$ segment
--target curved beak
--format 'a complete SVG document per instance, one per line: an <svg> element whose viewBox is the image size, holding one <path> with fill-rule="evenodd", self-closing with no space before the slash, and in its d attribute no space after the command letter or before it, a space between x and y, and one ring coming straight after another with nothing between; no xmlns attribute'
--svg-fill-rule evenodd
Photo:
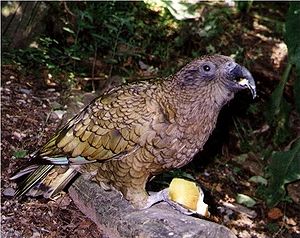
<svg viewBox="0 0 300 238"><path fill-rule="evenodd" d="M239 85L243 87L247 88L251 91L253 98L253 100L256 96L256 87L254 79L251 74L245 67L241 67L241 73L240 80L238 82Z"/></svg>
<svg viewBox="0 0 300 238"><path fill-rule="evenodd" d="M251 92L254 99L256 96L256 88L254 79L249 71L244 67L236 63L232 64L231 62L227 65L231 68L229 68L230 76L234 82L236 88L237 87L239 89L243 89L248 88Z"/></svg>

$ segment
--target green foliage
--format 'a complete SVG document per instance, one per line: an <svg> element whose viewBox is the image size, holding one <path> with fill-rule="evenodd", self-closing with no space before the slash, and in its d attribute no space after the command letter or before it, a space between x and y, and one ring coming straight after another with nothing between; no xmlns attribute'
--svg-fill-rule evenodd
<svg viewBox="0 0 300 238"><path fill-rule="evenodd" d="M267 109L265 114L267 121L274 129L275 133L274 132L273 143L277 145L284 143L290 134L289 127L289 117L291 109L290 105L283 96L284 91L286 83L287 83L291 68L291 64L288 64L283 75L281 80L279 84L271 95L269 103L267 105Z"/></svg>
<svg viewBox="0 0 300 238"><path fill-rule="evenodd" d="M224 25L225 23L229 23L226 27L230 27L229 19L231 16L232 18L232 12L230 8L215 8L217 9L212 9L212 11L208 14L203 23L203 25L201 25L201 29L199 32L199 36L201 37L205 37L209 39L211 39L215 37L217 37L224 32ZM228 29L227 29L225 30L230 30Z"/></svg>
<svg viewBox="0 0 300 238"><path fill-rule="evenodd" d="M168 16L161 16L149 10L143 2L90 2L85 4L80 8L76 5L70 5L70 9L78 16L76 24L70 24L65 31L75 39L73 44L74 52L84 51L90 57L96 53L98 57L104 58L105 63L113 66L117 65L121 66L131 57L136 60L142 60L147 62L149 58L149 52L156 60L163 61L169 59L169 45L173 43L168 39L172 39L174 31L170 26L173 23ZM115 67L116 70L123 67Z"/></svg>
<svg viewBox="0 0 300 238"><path fill-rule="evenodd" d="M54 34L50 32L36 40L37 47L31 47L15 52L14 61L22 65L27 69L35 69L39 72L41 68L50 70L50 73L59 72L78 74L90 76L99 73L93 70L92 63L93 59L100 59L102 74L111 75L112 71L123 76L129 76L136 70L137 64L140 60L146 64L155 67L161 67L168 70L160 72L164 75L172 73L178 66L176 62L170 60L183 55L190 57L195 57L207 53L217 53L213 41L219 41L219 34L229 27L233 28L230 19L232 12L231 8L215 8L208 6L211 10L203 16L203 21L196 20L192 22L183 20L188 18L199 17L199 4L173 3L161 1L162 7L159 11L154 7L152 12L149 2L154 1L136 2L118 2L109 1L105 2L82 2L74 4L54 2L48 3L51 9L56 9L53 14L58 16L55 24L59 29L58 33ZM172 16L175 14L181 20L177 20ZM64 12L59 9L67 7Z"/></svg>
<svg viewBox="0 0 300 238"><path fill-rule="evenodd" d="M13 156L17 159L23 158L27 155L28 151L26 150L16 150L13 154Z"/></svg>
<svg viewBox="0 0 300 238"><path fill-rule="evenodd" d="M192 181L196 181L195 177L191 174L181 169L176 169L157 175L151 182L150 187L151 185L151 191L159 191L163 188L169 186L170 183L173 178L181 178Z"/></svg>
<svg viewBox="0 0 300 238"><path fill-rule="evenodd" d="M300 92L300 62L299 64L300 60L300 58L297 64L299 65L296 68L296 72L297 76L294 83L294 94L295 104L298 114L300 114L300 96L299 98Z"/></svg>
<svg viewBox="0 0 300 238"><path fill-rule="evenodd" d="M196 4L191 3L184 1L170 1L166 0L158 1L157 1L149 0L144 2L149 2L153 4L160 4L164 7L166 7L169 11L177 20L181 20L194 18L199 17L199 13L198 15L196 9Z"/></svg>
<svg viewBox="0 0 300 238"><path fill-rule="evenodd" d="M287 15L286 24L286 32L285 39L288 47L289 57L289 62L286 67L284 73L280 82L272 94L269 101L265 115L268 123L274 129L273 140L274 145L277 146L284 144L291 135L289 121L290 114L292 107L284 97L284 90L290 78L292 68L295 64L296 72L296 79L294 82L294 92L296 109L300 112L300 37L299 39L300 31L298 26L300 21L300 2L291 2ZM264 190L263 188L258 191L266 199L268 206L274 206L286 198L285 185L296 180L300 179L300 139L298 139L289 151L278 152L274 152L271 158L270 163L267 169L269 178L268 190Z"/></svg>
<svg viewBox="0 0 300 238"><path fill-rule="evenodd" d="M42 68L47 68L53 71L59 71L58 66L61 65L57 62L66 60L62 51L58 47L59 43L55 40L48 37L40 37L37 42L37 46L31 47L24 49L17 49L15 61L26 67L30 69L36 70L40 70Z"/></svg>
<svg viewBox="0 0 300 238"><path fill-rule="evenodd" d="M300 30L299 26L300 18L300 2L291 2L287 16L286 23L286 35L285 35L287 46L288 46L289 60L291 64L295 65L297 78L294 83L294 90L295 104L298 112L300 115L300 96L299 98L300 92L300 36Z"/></svg>
<svg viewBox="0 0 300 238"><path fill-rule="evenodd" d="M285 37L288 48L289 54L289 62L287 65L281 80L279 84L276 88L272 94L269 102L267 106L267 110L265 114L266 118L268 122L275 130L273 143L274 142L275 145L279 145L283 143L288 139L290 134L289 127L289 115L291 110L291 106L284 97L284 91L288 81L293 64L296 66L297 77L294 83L295 104L299 112L300 106L300 100L299 96L300 90L300 37L299 39L300 31L298 24L300 21L300 2L291 2L289 10L287 14L286 27L286 33Z"/></svg>
<svg viewBox="0 0 300 238"><path fill-rule="evenodd" d="M268 187L265 193L268 205L271 206L275 206L279 202L284 199L286 194L284 186L289 183L293 182L300 179L300 139L298 139L290 150L281 152L275 152L272 156L271 162L268 168L268 171L270 178Z"/></svg>
<svg viewBox="0 0 300 238"><path fill-rule="evenodd" d="M236 201L240 204L244 205L251 208L252 207L256 204L256 201L252 198L247 195L243 194L237 194L236 199Z"/></svg>
<svg viewBox="0 0 300 238"><path fill-rule="evenodd" d="M248 13L251 7L252 7L253 1L254 0L249 0L251 1L236 1L237 7L240 12L244 12Z"/></svg>
<svg viewBox="0 0 300 238"><path fill-rule="evenodd" d="M280 230L280 226L276 223L267 223L266 228L267 226L267 228L270 232L275 233L279 231Z"/></svg>
<svg viewBox="0 0 300 238"><path fill-rule="evenodd" d="M266 186L268 182L267 181L264 177L260 176L253 176L248 180L251 182L253 182L259 184L264 185Z"/></svg>
<svg viewBox="0 0 300 238"><path fill-rule="evenodd" d="M180 169L175 169L173 170L172 170L168 172L163 174L163 175L165 178L166 179L181 178L190 180L195 181L195 177L191 174Z"/></svg>
<svg viewBox="0 0 300 238"><path fill-rule="evenodd" d="M96 2L91 1L79 2L75 4L55 2L46 3L49 7L56 20L53 24L57 27L56 32L49 31L43 36L38 38L34 47L30 47L19 50L7 49L11 54L6 53L5 58L11 58L27 70L34 70L38 73L42 69L46 69L52 74L62 73L66 75L73 74L75 78L79 75L84 76L96 76L100 73L110 77L112 73L128 77L137 72L138 62L140 61L155 68L160 67L167 70L159 72L163 75L171 74L178 66L177 62L170 60L181 56L194 57L207 53L218 53L214 46L213 41L220 41L219 34L223 32L225 27L228 31L233 27L230 21L232 9L228 8L215 8L206 3L192 4L183 2L153 1L146 1L144 2L120 2L116 1ZM205 6L211 9L200 18L204 20L187 21L186 19L199 17L199 7ZM100 63L95 69L93 65L97 59ZM160 10L156 9L160 3Z"/></svg>
<svg viewBox="0 0 300 238"><path fill-rule="evenodd" d="M67 75L71 73L76 76L77 74L90 76L95 74L91 61L101 58L102 68L102 74L111 75L113 69L120 75L130 76L130 67L134 67L135 62L141 60L145 63L155 67L162 62L168 62L172 54L177 52L178 47L182 47L183 42L173 40L176 36L179 26L178 21L172 18L170 14L160 15L155 12L150 10L144 2L122 2L108 1L106 2L82 2L74 4L54 2L47 3L51 9L56 9L57 19L55 23L60 28L58 33L54 34L50 32L44 36L38 38L33 46L27 48L14 50L7 47L4 57L9 58L14 62L19 64L27 70L34 70L41 73L41 69L48 69L51 74L62 72ZM58 11L63 6L68 7L65 11ZM122 66L128 62L132 62L127 66Z"/></svg>

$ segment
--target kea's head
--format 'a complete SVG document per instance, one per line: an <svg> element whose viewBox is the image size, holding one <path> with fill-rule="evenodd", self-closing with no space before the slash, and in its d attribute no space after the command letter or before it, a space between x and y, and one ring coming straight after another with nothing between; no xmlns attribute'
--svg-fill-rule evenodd
<svg viewBox="0 0 300 238"><path fill-rule="evenodd" d="M173 83L175 83L177 92L181 91L181 94L185 95L185 98L190 98L190 100L204 100L207 98L212 98L215 102L221 106L233 98L234 94L235 93L243 89L248 89L252 92L253 99L256 95L256 88L254 80L250 72L244 67L236 63L232 58L221 55L208 55L195 60L185 66L177 73L173 79Z"/></svg>

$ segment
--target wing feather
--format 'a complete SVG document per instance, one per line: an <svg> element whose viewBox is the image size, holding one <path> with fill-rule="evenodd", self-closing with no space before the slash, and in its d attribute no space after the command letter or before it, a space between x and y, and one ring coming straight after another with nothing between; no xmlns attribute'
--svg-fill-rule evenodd
<svg viewBox="0 0 300 238"><path fill-rule="evenodd" d="M111 93L96 99L90 104L79 114L71 120L48 141L35 155L40 155L54 158L65 154L69 158L80 156L84 157L88 160L108 160L113 158L122 157L126 154L140 146L141 133L146 133L156 112L153 108L153 102L151 102L151 106L147 108L147 101L145 95L147 88L147 84L136 85L136 89L126 89L120 86L119 90L115 90ZM41 158L41 156L36 157Z"/></svg>

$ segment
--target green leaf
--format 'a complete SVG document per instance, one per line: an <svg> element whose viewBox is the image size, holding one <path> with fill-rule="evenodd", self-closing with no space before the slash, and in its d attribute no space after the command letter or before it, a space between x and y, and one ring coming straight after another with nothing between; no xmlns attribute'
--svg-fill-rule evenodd
<svg viewBox="0 0 300 238"><path fill-rule="evenodd" d="M283 97L283 94L286 83L288 79L289 74L291 70L292 66L291 64L288 64L285 69L284 73L279 84L275 89L272 94L269 102L267 108L266 116L269 123L270 123L271 125L275 118L273 117L280 113L280 109Z"/></svg>
<svg viewBox="0 0 300 238"><path fill-rule="evenodd" d="M257 183L258 184L267 185L267 181L264 177L260 176L253 176L248 180L251 182Z"/></svg>
<svg viewBox="0 0 300 238"><path fill-rule="evenodd" d="M279 231L280 227L277 223L267 223L266 228L267 226L267 228L270 232L275 233Z"/></svg>
<svg viewBox="0 0 300 238"><path fill-rule="evenodd" d="M294 144L292 148L288 151L280 152L275 152L272 157L271 162L269 166L269 171L270 175L269 186L266 191L267 199L267 204L272 207L277 205L280 201L284 199L286 194L285 188L284 186L288 183L290 183L300 179L300 137Z"/></svg>
<svg viewBox="0 0 300 238"><path fill-rule="evenodd" d="M256 203L256 201L252 198L247 195L243 194L237 194L236 199L236 201L240 204L244 205L248 207L253 207Z"/></svg>
<svg viewBox="0 0 300 238"><path fill-rule="evenodd" d="M186 172L180 169L174 169L176 170L172 170L167 173L168 175L169 173L170 177L174 178L178 177L176 178L184 178L189 179L195 181L195 177L189 173Z"/></svg>
<svg viewBox="0 0 300 238"><path fill-rule="evenodd" d="M300 96L299 98L300 92L300 59L298 60L299 64L296 64L296 75L297 75L296 79L294 83L294 96L296 109L299 114L300 114ZM299 54L300 56L300 53Z"/></svg>
<svg viewBox="0 0 300 238"><path fill-rule="evenodd" d="M69 28L67 27L63 27L63 31L64 30L72 34L75 34L75 32Z"/></svg>
<svg viewBox="0 0 300 238"><path fill-rule="evenodd" d="M164 5L164 7L166 7L173 16L178 20L182 20L195 18L199 17L199 13L196 10L196 4L189 3L184 1L175 1L163 0L161 1Z"/></svg>
<svg viewBox="0 0 300 238"><path fill-rule="evenodd" d="M290 6L287 14L286 23L286 29L285 40L288 47L289 59L290 63L296 66L296 79L294 85L294 93L296 109L297 109L298 113L300 113L300 96L299 98L300 92L300 36L299 38L300 33L300 29L299 25L300 19L300 2L290 2Z"/></svg>
<svg viewBox="0 0 300 238"><path fill-rule="evenodd" d="M287 102L285 98L282 98L282 101L280 107L280 111L278 115L276 115L276 122L275 120L276 125L275 132L273 138L273 142L278 145L284 143L286 140L290 135L290 131L289 120L291 109L291 105Z"/></svg>
<svg viewBox="0 0 300 238"><path fill-rule="evenodd" d="M289 126L289 116L291 109L290 105L283 96L284 89L286 84L288 80L292 65L289 63L286 67L283 75L279 84L274 91L271 96L266 109L265 116L267 120L269 125L273 126L275 130L275 133L273 138L273 142L278 145L284 142L288 137L290 133Z"/></svg>
<svg viewBox="0 0 300 238"><path fill-rule="evenodd" d="M71 56L72 59L80 61L81 59L79 57L75 56Z"/></svg>
<svg viewBox="0 0 300 238"><path fill-rule="evenodd" d="M248 13L251 7L252 7L253 1L254 0L246 1L237 1L235 0L237 7L237 8L240 12L244 12Z"/></svg>
<svg viewBox="0 0 300 238"><path fill-rule="evenodd" d="M292 64L296 63L300 64L300 57L299 53L300 45L300 36L299 38L300 32L299 24L300 20L300 2L292 1L291 3L290 1L290 6L287 14L286 23L286 32L285 37L286 43L288 47L289 58Z"/></svg>
<svg viewBox="0 0 300 238"><path fill-rule="evenodd" d="M26 150L18 150L14 152L13 155L16 159L23 158L26 156L28 151Z"/></svg>

